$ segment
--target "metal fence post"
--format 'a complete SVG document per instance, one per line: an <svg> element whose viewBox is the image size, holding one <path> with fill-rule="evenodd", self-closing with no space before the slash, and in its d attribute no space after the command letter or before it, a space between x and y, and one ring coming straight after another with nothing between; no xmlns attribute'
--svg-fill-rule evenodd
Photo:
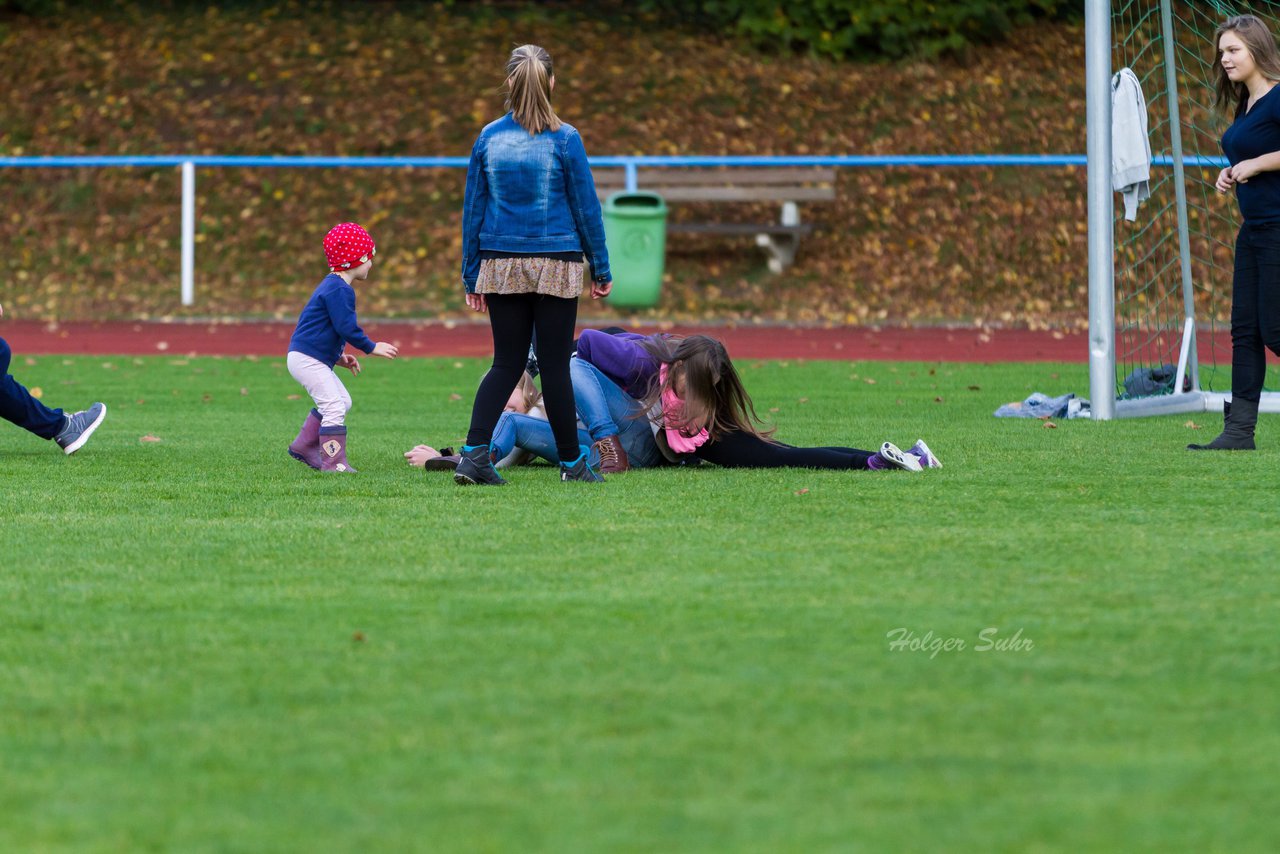
<svg viewBox="0 0 1280 854"><path fill-rule="evenodd" d="M181 302L184 307L194 305L194 269L195 235L195 166L193 162L187 161L181 164L182 181L181 248Z"/></svg>

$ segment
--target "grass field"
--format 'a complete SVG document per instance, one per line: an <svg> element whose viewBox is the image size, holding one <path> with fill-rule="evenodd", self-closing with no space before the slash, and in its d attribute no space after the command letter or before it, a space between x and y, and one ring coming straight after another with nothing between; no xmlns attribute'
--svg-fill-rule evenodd
<svg viewBox="0 0 1280 854"><path fill-rule="evenodd" d="M316 475L283 453L308 407L279 360L17 357L13 372L55 406L108 402L109 420L75 458L6 425L0 431L0 849L137 851L544 850L1275 850L1280 846L1278 692L1276 477L1280 432L1265 415L1257 454L1189 455L1182 445L1215 436L1219 415L1106 423L994 420L994 408L1031 392L1085 391L1084 366L743 362L746 384L789 442L874 445L926 437L947 467L921 474L657 469L612 477L605 486L561 485L547 466L516 470L504 490L465 489L405 467L399 454L416 442L457 443L481 366L472 360L374 360L351 387L351 477ZM894 649L895 629L966 645L946 651ZM1023 648L981 650L984 629Z"/></svg>

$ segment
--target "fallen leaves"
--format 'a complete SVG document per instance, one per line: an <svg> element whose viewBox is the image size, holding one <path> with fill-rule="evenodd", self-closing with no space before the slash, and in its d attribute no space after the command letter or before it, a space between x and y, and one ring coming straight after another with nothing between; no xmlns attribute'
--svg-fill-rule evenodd
<svg viewBox="0 0 1280 854"><path fill-rule="evenodd" d="M88 14L50 26L22 16L7 18L0 36L0 70L30 96L8 102L0 154L145 154L187 150L197 154L465 155L481 125L503 113L501 94L477 76L477 53L466 46L506 43L512 27L527 26L511 4L497 4L491 14L465 16L446 4L422 4L411 14L343 19L341 29L358 51L334 43L318 56L307 51L330 21L320 9L279 16L266 29L252 3L200 18L194 30L185 15ZM1043 23L961 62L870 65L759 53L721 35L636 25L635 17L594 15L577 3L528 12L545 41L566 47L557 57L558 109L581 130L590 154L689 154L762 155L1083 150L1083 42L1077 25ZM345 210L353 197L377 217L380 265L358 294L361 316L469 318L457 279L462 169L362 170L313 169L198 169L196 305L179 303L180 248L176 169L0 170L0 189L23 220L0 234L0 254L22 260L15 306L34 318L203 317L222 314L293 318L324 272L315 265L319 239L330 223L316 220L315 210ZM1083 169L909 169L840 170L835 202L801 205L801 218L815 227L783 275L764 274L764 256L748 237L671 234L661 303L641 319L860 324L983 318L999 322L1081 322L1086 252ZM777 204L674 204L672 222L777 221ZM992 97L989 83L1017 67L1017 96ZM606 306L585 302L583 321L605 316ZM377 90L377 110L350 111Z"/></svg>
<svg viewBox="0 0 1280 854"><path fill-rule="evenodd" d="M151 434L147 434L140 437L139 441L143 443L158 443L164 441L159 437L155 436Z"/></svg>

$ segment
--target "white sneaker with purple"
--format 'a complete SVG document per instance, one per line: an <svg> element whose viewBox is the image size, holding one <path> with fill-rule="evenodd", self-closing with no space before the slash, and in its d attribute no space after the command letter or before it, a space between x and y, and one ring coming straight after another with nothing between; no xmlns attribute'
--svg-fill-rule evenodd
<svg viewBox="0 0 1280 854"><path fill-rule="evenodd" d="M907 451L907 453L918 458L923 468L942 468L943 464L932 452L923 439L918 439L916 443Z"/></svg>
<svg viewBox="0 0 1280 854"><path fill-rule="evenodd" d="M872 469L882 469L895 468L911 472L918 472L922 471L921 461L914 456L905 453L892 443L884 442L880 449L868 462L868 467Z"/></svg>

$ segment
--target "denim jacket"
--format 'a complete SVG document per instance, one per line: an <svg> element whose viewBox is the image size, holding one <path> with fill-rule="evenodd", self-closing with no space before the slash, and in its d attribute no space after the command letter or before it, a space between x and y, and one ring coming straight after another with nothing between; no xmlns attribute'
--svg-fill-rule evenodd
<svg viewBox="0 0 1280 854"><path fill-rule="evenodd" d="M462 278L468 293L474 293L479 271L481 250L530 254L544 254L582 251L591 266L593 280L602 282L611 279L600 205L582 141L576 129L563 122L557 131L544 131L532 137L509 113L485 127L474 144L469 163L464 201Z"/></svg>

